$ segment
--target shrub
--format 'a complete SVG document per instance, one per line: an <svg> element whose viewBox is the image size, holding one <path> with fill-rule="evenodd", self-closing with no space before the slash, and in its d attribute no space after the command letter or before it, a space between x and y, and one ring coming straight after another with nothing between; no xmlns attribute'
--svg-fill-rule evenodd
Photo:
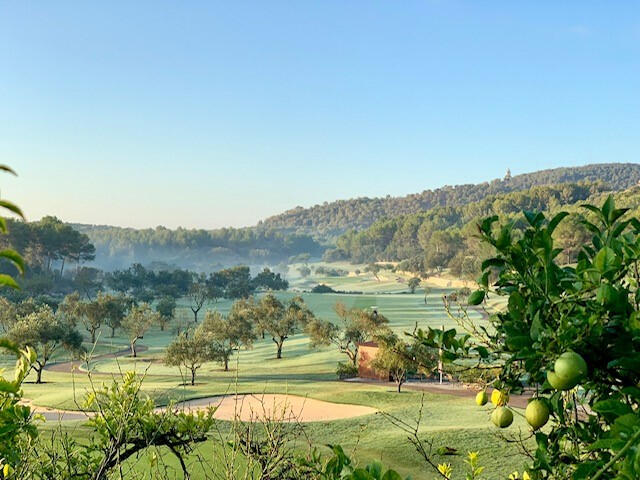
<svg viewBox="0 0 640 480"><path fill-rule="evenodd" d="M324 284L318 284L312 288L311 293L336 293L336 291L332 288L331 287Z"/></svg>
<svg viewBox="0 0 640 480"><path fill-rule="evenodd" d="M350 362L339 362L336 369L336 374L339 379L354 378L358 376L358 367L354 365Z"/></svg>

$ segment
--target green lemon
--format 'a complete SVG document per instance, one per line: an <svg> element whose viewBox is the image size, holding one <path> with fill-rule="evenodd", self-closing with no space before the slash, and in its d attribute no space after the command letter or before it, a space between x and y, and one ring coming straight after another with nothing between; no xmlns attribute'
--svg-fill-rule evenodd
<svg viewBox="0 0 640 480"><path fill-rule="evenodd" d="M587 374L587 365L583 357L576 353L571 351L569 351L562 354L556 361L554 365L554 371L557 376L561 378L577 385Z"/></svg>
<svg viewBox="0 0 640 480"><path fill-rule="evenodd" d="M491 416L492 421L497 427L501 428L505 428L511 425L513 421L513 413L508 407L498 406L493 412Z"/></svg>
<svg viewBox="0 0 640 480"><path fill-rule="evenodd" d="M495 388L492 392L491 397L491 401L494 406L503 406L507 404L509 400L509 396L506 392L496 389Z"/></svg>
<svg viewBox="0 0 640 480"><path fill-rule="evenodd" d="M549 383L554 389L559 390L569 390L576 386L578 382L573 382L558 376L554 371L547 371L547 379Z"/></svg>
<svg viewBox="0 0 640 480"><path fill-rule="evenodd" d="M536 430L544 426L548 421L550 412L546 402L540 399L535 399L529 402L525 410L525 417L530 426L535 430Z"/></svg>
<svg viewBox="0 0 640 480"><path fill-rule="evenodd" d="M488 401L488 396L485 390L482 391L477 393L476 398L475 396L475 401L478 406L482 406L486 404Z"/></svg>

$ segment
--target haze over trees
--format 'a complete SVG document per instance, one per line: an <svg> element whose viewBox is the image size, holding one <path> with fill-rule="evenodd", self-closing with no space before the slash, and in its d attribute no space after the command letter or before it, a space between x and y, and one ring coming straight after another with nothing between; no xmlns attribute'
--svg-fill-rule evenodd
<svg viewBox="0 0 640 480"><path fill-rule="evenodd" d="M183 268L200 271L211 271L238 264L277 264L303 252L317 257L322 254L323 249L321 245L308 235L291 234L268 228L224 228L216 230L188 229L180 228L173 230L163 227L152 229L137 229L108 226L73 224L74 228L88 236L96 248L96 266L104 270L122 269L134 262L145 264L160 260Z"/></svg>

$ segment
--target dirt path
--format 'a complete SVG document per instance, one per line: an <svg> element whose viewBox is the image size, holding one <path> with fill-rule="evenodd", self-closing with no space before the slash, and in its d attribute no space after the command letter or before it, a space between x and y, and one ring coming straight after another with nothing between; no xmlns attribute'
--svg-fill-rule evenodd
<svg viewBox="0 0 640 480"><path fill-rule="evenodd" d="M46 370L64 373L71 373L72 371L80 369L83 364L83 362L79 360L74 360L72 361L55 363L47 365L43 368ZM115 352L103 354L95 356L92 360L97 360L109 358L115 358L127 355L131 353L131 348L126 348ZM139 345L135 348L137 353L141 353L147 351L148 347L144 345ZM107 374L105 373L96 372L99 374Z"/></svg>
<svg viewBox="0 0 640 480"><path fill-rule="evenodd" d="M429 382L408 382L403 385L403 389L415 391L423 391L431 393L452 395L460 397L475 398L477 391L470 388L465 388L462 384L446 382L442 384ZM526 408L530 394L522 395L510 395L509 406L520 408ZM392 389L397 389L396 383L388 382L357 378L348 380L349 382L388 386Z"/></svg>

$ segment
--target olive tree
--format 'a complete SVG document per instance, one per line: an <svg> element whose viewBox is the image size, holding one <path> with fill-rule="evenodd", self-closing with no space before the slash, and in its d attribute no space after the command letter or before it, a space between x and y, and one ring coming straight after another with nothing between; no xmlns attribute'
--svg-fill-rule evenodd
<svg viewBox="0 0 640 480"><path fill-rule="evenodd" d="M67 324L47 306L43 305L37 311L18 319L6 336L20 346L29 346L36 352L37 356L32 366L36 374L36 383L42 383L42 371L49 361L61 348L74 353L82 352L82 335Z"/></svg>
<svg viewBox="0 0 640 480"><path fill-rule="evenodd" d="M168 296L164 296L157 301L156 307L156 311L158 314L158 323L161 331L164 331L173 319L175 314L176 304L176 300L172 297Z"/></svg>
<svg viewBox="0 0 640 480"><path fill-rule="evenodd" d="M416 277L411 277L413 278L409 279L407 284L412 294L415 293L416 288L420 286L421 282L420 278Z"/></svg>
<svg viewBox="0 0 640 480"><path fill-rule="evenodd" d="M359 344L371 340L375 334L386 328L389 319L375 311L370 311L354 308L349 310L342 302L337 302L334 306L334 310L339 320L338 324L319 318L313 318L305 324L305 331L310 337L312 347L323 345L335 345L341 353L345 354L353 366L357 367Z"/></svg>
<svg viewBox="0 0 640 480"><path fill-rule="evenodd" d="M211 289L204 279L200 278L196 278L190 287L187 294L190 304L190 308L194 315L194 323L198 323L198 313L203 307L205 303L211 296Z"/></svg>
<svg viewBox="0 0 640 480"><path fill-rule="evenodd" d="M136 344L139 339L143 338L144 333L150 328L153 323L157 322L157 315L147 303L142 303L139 305L132 307L129 313L123 318L121 325L128 337L130 345L131 351L133 357L137 357Z"/></svg>
<svg viewBox="0 0 640 480"><path fill-rule="evenodd" d="M378 371L388 372L389 376L395 383L397 388L397 392L400 393L402 385L407 381L408 374L420 370L425 371L429 371L433 369L437 363L437 351L415 340L406 341L393 333L388 331L375 337L378 345L378 351L372 362L372 366Z"/></svg>
<svg viewBox="0 0 640 480"><path fill-rule="evenodd" d="M190 381L191 385L195 385L196 372L205 362L215 360L216 358L209 338L200 329L190 332L184 332L176 336L172 342L168 345L164 359L165 365L183 367L190 372Z"/></svg>
<svg viewBox="0 0 640 480"><path fill-rule="evenodd" d="M235 307L235 302L228 316L225 316L218 312L207 312L203 321L198 330L207 338L212 349L214 358L222 364L226 372L228 368L229 361L234 352L241 347L251 347L255 338L251 319L244 314L241 307Z"/></svg>
<svg viewBox="0 0 640 480"><path fill-rule="evenodd" d="M308 308L301 297L297 296L292 298L284 304L272 294L266 294L256 305L256 313L255 317L258 329L269 334L276 346L276 359L282 359L282 350L285 340L295 333L299 327L303 327L314 318L313 314Z"/></svg>
<svg viewBox="0 0 640 480"><path fill-rule="evenodd" d="M111 329L111 339L115 336L116 329L120 328L123 320L133 303L133 299L122 294L115 295L105 294L99 294L96 302L101 303L104 310L104 316L106 325Z"/></svg>
<svg viewBox="0 0 640 480"><path fill-rule="evenodd" d="M94 300L86 302L81 302L79 294L76 292L66 296L61 305L61 310L73 323L77 323L78 319L82 323L89 334L91 343L95 343L97 333L106 319L108 314L107 309L107 305L102 295Z"/></svg>

